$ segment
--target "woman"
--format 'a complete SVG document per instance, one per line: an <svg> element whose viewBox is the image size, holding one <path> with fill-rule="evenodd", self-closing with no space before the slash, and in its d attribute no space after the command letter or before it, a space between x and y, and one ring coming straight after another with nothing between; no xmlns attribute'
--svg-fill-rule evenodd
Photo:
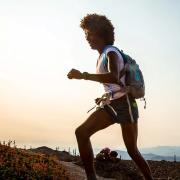
<svg viewBox="0 0 180 180"><path fill-rule="evenodd" d="M123 139L129 155L134 161L146 179L151 180L153 179L151 173L151 171L147 163L140 153L137 146L138 126L138 108L135 99L134 99L123 91L121 86L118 83L119 72L123 69L124 65L123 59L121 55L117 49L113 46L114 40L114 28L110 21L105 16L96 14L87 14L81 21L80 27L84 30L86 38L88 42L92 49L97 50L99 54L96 67L96 74L91 74L86 72L82 73L76 69L72 69L67 75L69 79L83 79L87 80L96 81L102 83L105 89L105 92L111 92L110 104L98 109L89 116L86 121L77 128L75 132L78 144L80 155L84 165L88 180L96 180L96 174L94 169L93 158L93 152L90 140L90 137L96 132L116 123L121 125ZM124 84L125 78L126 77L122 77L120 81ZM105 65L105 58L107 62L107 65Z"/></svg>

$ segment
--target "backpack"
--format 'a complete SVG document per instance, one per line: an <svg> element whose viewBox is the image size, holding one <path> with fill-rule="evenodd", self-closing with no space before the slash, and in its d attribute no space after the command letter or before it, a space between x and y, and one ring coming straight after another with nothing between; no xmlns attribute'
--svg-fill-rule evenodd
<svg viewBox="0 0 180 180"><path fill-rule="evenodd" d="M126 54L121 50L121 52L117 47L111 46L109 46L105 48L105 50L109 47L113 47L117 49L122 56L123 58L124 64L124 68L120 71L119 80L118 84L125 90L125 92L129 94L136 99L143 98L144 102L145 101L145 97L144 99L145 93L145 85L143 76L142 72L139 67L139 66L134 59L130 57L130 56ZM125 74L125 84L122 83L120 79L124 76ZM104 54L105 60L104 59L105 64L105 68L107 69L107 59Z"/></svg>

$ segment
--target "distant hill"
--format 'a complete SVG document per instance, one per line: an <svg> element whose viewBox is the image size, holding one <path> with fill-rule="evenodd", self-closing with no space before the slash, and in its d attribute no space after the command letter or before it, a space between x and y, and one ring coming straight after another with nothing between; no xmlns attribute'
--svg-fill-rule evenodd
<svg viewBox="0 0 180 180"><path fill-rule="evenodd" d="M180 161L180 147L170 146L157 146L159 147L145 148L140 149L140 151L145 159L148 160L160 161L163 160L170 161L174 161L174 155L176 155L176 161ZM120 150L116 150L118 153L118 157L120 157L125 160L129 160L131 159L127 152L128 151ZM95 155L102 149L94 149Z"/></svg>
<svg viewBox="0 0 180 180"><path fill-rule="evenodd" d="M146 154L143 154L142 152L142 156L147 160L159 161L163 160L168 161L174 161L174 156L162 156L150 153ZM131 159L127 152L125 151L115 150L117 151L119 156L121 155L121 159L128 160L130 160ZM180 161L180 157L178 156L176 156L176 161Z"/></svg>
<svg viewBox="0 0 180 180"><path fill-rule="evenodd" d="M51 155L58 157L56 158L62 161L72 161L75 157L70 154L70 153L66 151L62 151L54 150L48 147L44 146L40 147L36 148L30 150L37 153L40 153L49 155L53 156Z"/></svg>
<svg viewBox="0 0 180 180"><path fill-rule="evenodd" d="M175 153L176 156L180 156L180 146L156 146L158 147L145 148L141 148L140 150L141 152L146 154L149 153L156 154L162 156L174 156Z"/></svg>

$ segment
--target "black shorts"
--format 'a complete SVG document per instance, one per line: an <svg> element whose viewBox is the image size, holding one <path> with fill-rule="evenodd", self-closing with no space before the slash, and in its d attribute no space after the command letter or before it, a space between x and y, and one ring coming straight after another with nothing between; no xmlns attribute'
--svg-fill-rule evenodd
<svg viewBox="0 0 180 180"><path fill-rule="evenodd" d="M111 116L114 122L115 121L117 123L132 123L137 122L139 116L137 103L136 102L134 98L129 95L125 95L117 99L113 100L110 101L112 102L108 105L105 105L104 108Z"/></svg>

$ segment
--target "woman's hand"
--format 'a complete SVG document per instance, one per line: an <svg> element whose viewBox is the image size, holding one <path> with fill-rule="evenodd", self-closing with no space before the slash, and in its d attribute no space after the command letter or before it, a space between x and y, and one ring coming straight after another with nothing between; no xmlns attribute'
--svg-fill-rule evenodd
<svg viewBox="0 0 180 180"><path fill-rule="evenodd" d="M79 70L73 69L67 74L67 77L70 79L83 79L83 75Z"/></svg>

